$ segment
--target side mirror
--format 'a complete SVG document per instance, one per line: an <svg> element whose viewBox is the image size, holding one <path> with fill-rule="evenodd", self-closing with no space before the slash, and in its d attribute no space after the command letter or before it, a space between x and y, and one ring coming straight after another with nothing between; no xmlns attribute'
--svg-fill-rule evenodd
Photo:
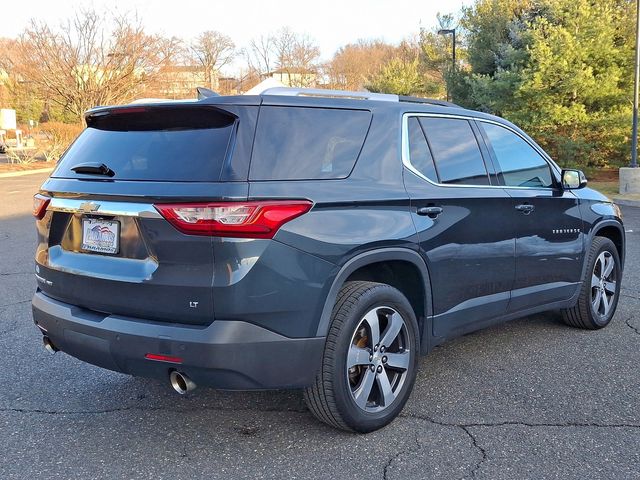
<svg viewBox="0 0 640 480"><path fill-rule="evenodd" d="M566 169L562 171L562 184L564 189L568 190L579 189L584 188L587 184L587 180L584 174L581 170Z"/></svg>

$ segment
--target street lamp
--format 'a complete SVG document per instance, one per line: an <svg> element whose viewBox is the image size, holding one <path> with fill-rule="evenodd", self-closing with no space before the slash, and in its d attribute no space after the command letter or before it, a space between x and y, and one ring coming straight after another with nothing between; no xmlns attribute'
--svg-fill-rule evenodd
<svg viewBox="0 0 640 480"><path fill-rule="evenodd" d="M456 63L456 32L455 28L451 29L441 29L436 32L440 35L452 35L452 71L456 72L455 71ZM447 100L451 99L449 96L448 85L448 81L447 83Z"/></svg>
<svg viewBox="0 0 640 480"><path fill-rule="evenodd" d="M455 68L456 60L456 32L455 28L453 29L439 29L437 33L441 35L447 35L451 34L452 35L453 51L453 64Z"/></svg>

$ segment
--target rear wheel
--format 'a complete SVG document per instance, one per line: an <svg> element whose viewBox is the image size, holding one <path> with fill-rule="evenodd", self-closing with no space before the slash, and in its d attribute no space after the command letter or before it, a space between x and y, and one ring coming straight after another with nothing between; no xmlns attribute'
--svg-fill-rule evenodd
<svg viewBox="0 0 640 480"><path fill-rule="evenodd" d="M574 307L563 310L563 320L569 325L576 327L588 329L600 329L609 324L615 312L619 297L621 274L621 266L619 257L616 247L610 239L603 237L595 237L588 253L587 276L581 288L579 299Z"/></svg>
<svg viewBox="0 0 640 480"><path fill-rule="evenodd" d="M362 432L369 432L382 427L392 421L402 409L410 394L415 379L418 356L418 329L414 311L405 296L396 289L386 284L358 281L345 283L339 294L332 315L332 321L326 344L321 368L313 385L305 390L305 400L310 410L317 418L337 428Z"/></svg>

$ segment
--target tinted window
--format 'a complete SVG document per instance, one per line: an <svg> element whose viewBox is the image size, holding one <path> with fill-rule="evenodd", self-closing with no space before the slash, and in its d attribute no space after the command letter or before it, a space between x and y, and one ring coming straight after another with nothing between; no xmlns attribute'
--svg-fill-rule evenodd
<svg viewBox="0 0 640 480"><path fill-rule="evenodd" d="M442 118L420 117L420 121L426 134L440 179L440 183L461 184L488 185L489 181L487 173L475 135L468 121L464 120Z"/></svg>
<svg viewBox="0 0 640 480"><path fill-rule="evenodd" d="M255 180L309 179L327 179L344 178L349 175L355 163L366 136L372 115L367 111L330 109L262 106L260 111L250 170L250 179Z"/></svg>
<svg viewBox="0 0 640 480"><path fill-rule="evenodd" d="M411 165L422 174L434 182L438 183L438 178L435 169L432 156L422 129L418 120L416 117L410 117L408 121L409 155Z"/></svg>
<svg viewBox="0 0 640 480"><path fill-rule="evenodd" d="M480 124L486 133L489 139L499 165L505 184L509 186L548 187L552 186L551 172L548 164L524 139L507 129L497 125L481 122Z"/></svg>
<svg viewBox="0 0 640 480"><path fill-rule="evenodd" d="M95 178L93 174L79 174L70 169L81 164L98 164L103 163L115 172L115 180L187 181L217 181L226 158L234 126L233 117L206 109L187 109L183 112L156 109L152 111L139 111L129 114L111 114L89 123L89 127L84 130L65 154L52 177Z"/></svg>

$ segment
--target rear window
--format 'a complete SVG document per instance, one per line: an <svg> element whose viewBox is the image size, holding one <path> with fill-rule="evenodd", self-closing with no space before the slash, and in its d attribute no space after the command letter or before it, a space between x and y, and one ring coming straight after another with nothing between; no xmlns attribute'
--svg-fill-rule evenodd
<svg viewBox="0 0 640 480"><path fill-rule="evenodd" d="M115 173L114 180L171 181L218 181L229 150L235 124L235 117L213 108L133 108L114 111L101 117L89 118L88 126L66 152L52 176L66 178L96 178L98 175L76 173L72 169L84 164L104 164Z"/></svg>
<svg viewBox="0 0 640 480"><path fill-rule="evenodd" d="M263 106L260 111L250 170L250 180L293 180L316 179L335 179L347 177L355 164L370 125L371 115L370 111L356 110Z"/></svg>

